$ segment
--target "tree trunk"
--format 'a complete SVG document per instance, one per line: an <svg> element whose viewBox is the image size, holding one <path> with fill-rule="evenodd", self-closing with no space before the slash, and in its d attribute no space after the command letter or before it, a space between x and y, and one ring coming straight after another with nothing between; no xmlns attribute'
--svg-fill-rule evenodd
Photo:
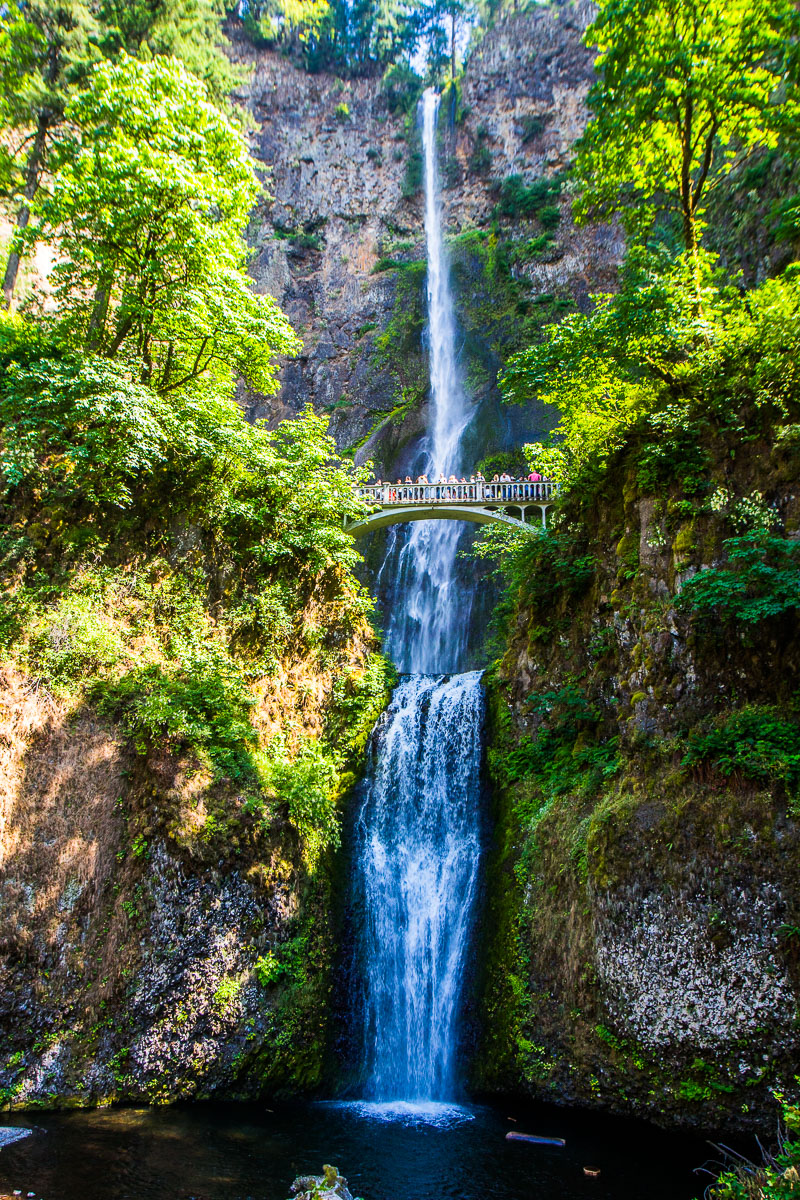
<svg viewBox="0 0 800 1200"><path fill-rule="evenodd" d="M30 218L30 204L38 188L39 175L44 155L48 126L48 117L44 114L40 114L33 144L25 171L24 201L17 213L16 221L17 235L13 238L5 270L3 285L4 307L10 310L21 259L21 251L19 247L19 235L28 225Z"/></svg>
<svg viewBox="0 0 800 1200"><path fill-rule="evenodd" d="M91 351L98 351L102 343L104 330L109 307L112 281L106 279L96 287L93 307L89 322L87 333L87 349Z"/></svg>

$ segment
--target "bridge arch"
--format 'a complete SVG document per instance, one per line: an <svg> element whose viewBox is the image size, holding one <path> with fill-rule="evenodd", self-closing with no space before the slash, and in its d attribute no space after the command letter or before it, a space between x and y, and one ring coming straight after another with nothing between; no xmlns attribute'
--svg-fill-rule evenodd
<svg viewBox="0 0 800 1200"><path fill-rule="evenodd" d="M465 521L480 525L499 523L535 532L536 526L513 516L507 511L468 506L450 507L444 504L433 506L419 504L412 506L400 506L379 510L360 520L348 523L344 528L355 537L362 536L377 529L400 523L432 519Z"/></svg>
<svg viewBox="0 0 800 1200"><path fill-rule="evenodd" d="M355 537L395 524L429 519L465 521L480 525L499 523L531 532L546 525L546 511L555 503L558 487L550 481L510 482L501 484L474 482L461 484L385 484L369 485L359 489L359 496L375 506L373 511L358 520L345 522L345 529ZM541 520L534 523L527 519L529 514Z"/></svg>

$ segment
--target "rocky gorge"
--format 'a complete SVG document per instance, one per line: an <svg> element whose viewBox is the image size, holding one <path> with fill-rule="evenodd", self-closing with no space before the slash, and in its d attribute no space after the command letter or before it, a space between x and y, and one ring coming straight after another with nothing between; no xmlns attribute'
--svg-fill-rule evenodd
<svg viewBox="0 0 800 1200"><path fill-rule="evenodd" d="M708 734L728 715L728 700L759 709L791 708L798 691L797 610L741 640L700 628L679 597L691 577L722 564L733 518L753 495L797 538L798 430L792 411L767 419L735 380L722 397L748 428L743 449L719 414L703 434L704 491L686 488L679 468L655 477L641 466L656 439L633 433L595 489L570 499L527 584L509 595L489 656L488 854L467 1035L461 1050L473 1095L523 1097L644 1118L673 1127L763 1129L775 1118L774 1092L793 1086L798 1050L798 834L796 785L691 759L692 731ZM241 779L221 777L203 757L135 735L110 705L90 695L75 704L8 663L0 692L2 931L0 943L0 1098L17 1109L334 1094L341 1085L345 850L333 843L315 856L291 819L295 775L276 775L265 814ZM406 78L311 73L276 49L260 48L230 19L231 56L248 74L234 97L249 113L248 138L266 187L246 229L254 290L277 300L304 342L299 354L282 359L274 395L240 382L236 398L249 419L272 427L310 406L328 419L338 450L388 478L403 472L429 417L422 179L416 89ZM474 414L466 451L488 470L521 467L519 445L546 438L557 416L537 399L516 408L503 404L497 379L508 358L566 315L590 312L595 294L616 291L627 243L621 223L574 224L568 169L587 120L594 59L581 40L595 6L579 2L499 14L472 48L464 72L442 92L437 139L460 368ZM339 754L334 803L345 827L370 728L386 705L395 673L379 655L366 601L331 570L297 602L291 645L277 617L272 674L251 668L255 702L246 716L264 744L297 747L321 738ZM170 605L169 573L186 561L213 581L214 612L230 604L229 566L190 522L170 529L171 563L153 568L147 603ZM773 274L783 252L770 242L747 267L753 279ZM123 588L105 604L115 621L131 597ZM676 439L675 462L693 461L691 439ZM52 635L68 644L72 627L66 617ZM727 247L749 238L744 216ZM135 626L134 654L148 641ZM324 1181L345 1196L343 1179Z"/></svg>

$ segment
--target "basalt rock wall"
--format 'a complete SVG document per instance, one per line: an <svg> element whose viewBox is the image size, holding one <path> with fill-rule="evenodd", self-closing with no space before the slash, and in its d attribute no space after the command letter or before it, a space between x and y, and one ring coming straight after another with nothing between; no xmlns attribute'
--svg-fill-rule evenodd
<svg viewBox="0 0 800 1200"><path fill-rule="evenodd" d="M0 1105L20 1108L94 1105L113 1101L163 1103L192 1098L253 1098L283 1090L298 1094L320 1086L326 1059L337 939L331 889L337 867L330 850L311 862L287 816L286 800L277 795L265 811L232 780L215 780L206 763L164 747L135 746L127 732L86 703L56 699L40 682L7 667L0 679ZM317 734L331 716L335 677L364 671L371 640L337 625L335 606L313 614L325 623L337 645L337 666L324 671L311 660L285 658L254 709L254 720L265 735L292 729ZM376 717L380 702L366 716L366 728Z"/></svg>
<svg viewBox="0 0 800 1200"><path fill-rule="evenodd" d="M276 421L310 403L329 414L339 446L375 460L381 472L404 462L403 451L425 428L428 379L424 348L424 247L421 168L414 98L394 98L379 78L342 81L330 75L305 73L275 51L258 51L237 39L236 54L254 68L243 98L253 118L252 146L272 196L254 212L250 228L255 286L277 298L304 339L304 353L284 366L278 397L242 396L252 415ZM514 419L498 412L496 376L504 355L522 339L520 312L544 299L537 328L572 306L585 307L590 293L613 286L623 247L620 232L608 226L578 230L572 224L568 197L562 192L546 252L533 261L504 262L498 277L487 253L498 238L508 243L542 232L534 217L497 216L498 191L509 176L519 175L526 184L559 177L586 122L585 100L592 74L592 59L580 39L593 10L584 3L499 18L472 54L460 84L444 93L440 115L440 160L447 231L451 239L456 311L463 330L462 363L465 385L487 415L478 425L475 454L542 433L552 421L540 408ZM487 328L483 313L487 307L503 316Z"/></svg>
<svg viewBox="0 0 800 1200"><path fill-rule="evenodd" d="M793 707L800 671L797 610L749 628L697 621L681 601L682 588L699 570L723 563L731 513L759 496L791 540L800 525L798 449L751 417L749 444L736 445L729 433L697 434L708 463L709 491L726 498L719 506L686 497L675 481L656 496L641 483L636 444L619 453L599 491L583 502L574 496L558 534L562 567L570 544L579 547L562 587L555 581L546 604L520 591L504 654L490 674L492 716L489 757L495 781L495 825L485 937L484 1042L476 1064L475 1085L491 1091L513 1091L701 1128L775 1128L775 1091L793 1088L798 1062L800 828L794 787L765 769L747 770L744 754L768 757L771 730ZM692 737L712 730L744 766L691 758Z"/></svg>

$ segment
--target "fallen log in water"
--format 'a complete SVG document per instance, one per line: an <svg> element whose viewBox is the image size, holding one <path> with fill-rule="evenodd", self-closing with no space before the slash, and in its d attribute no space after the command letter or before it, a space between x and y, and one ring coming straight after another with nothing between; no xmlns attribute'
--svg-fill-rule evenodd
<svg viewBox="0 0 800 1200"><path fill-rule="evenodd" d="M547 1137L532 1135L511 1131L505 1135L506 1140L515 1141L520 1141L534 1144L556 1146L561 1147L565 1146L565 1139L561 1138Z"/></svg>

